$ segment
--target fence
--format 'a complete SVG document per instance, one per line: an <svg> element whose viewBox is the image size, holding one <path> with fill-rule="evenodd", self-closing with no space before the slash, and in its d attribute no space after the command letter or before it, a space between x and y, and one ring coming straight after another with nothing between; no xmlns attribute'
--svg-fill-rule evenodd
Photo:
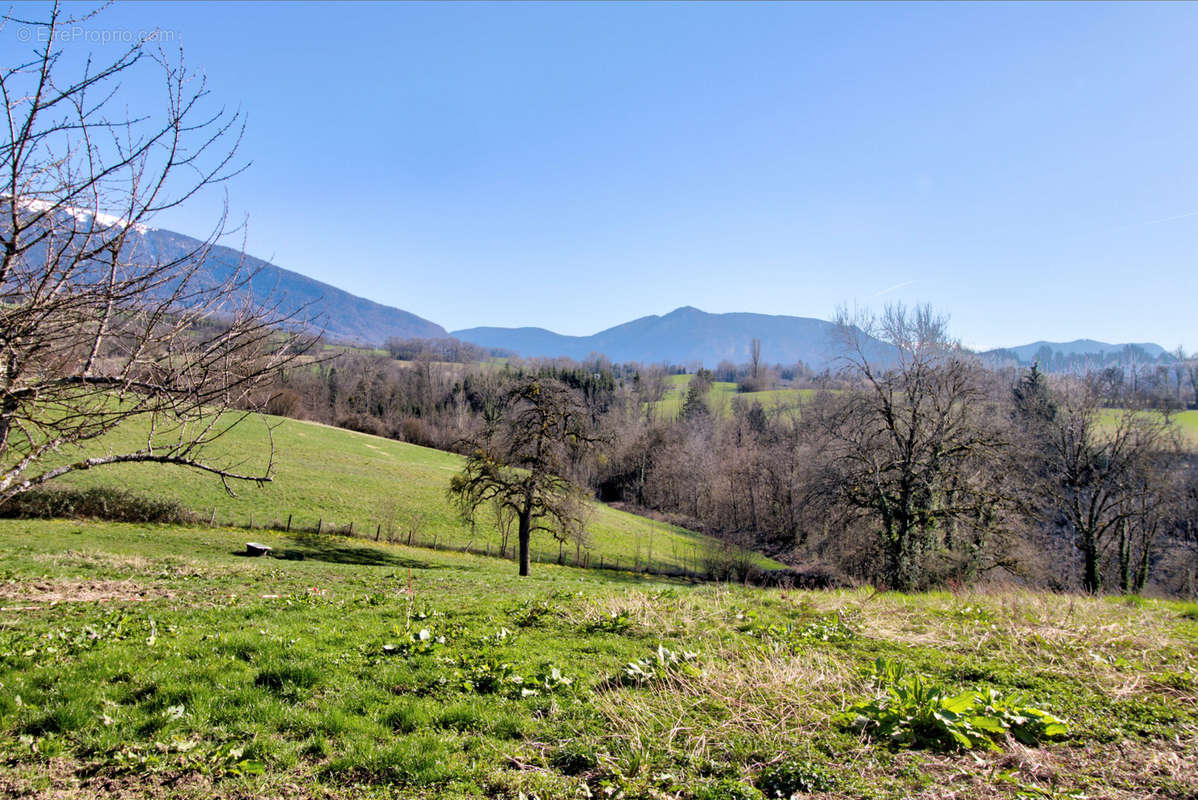
<svg viewBox="0 0 1198 800"><path fill-rule="evenodd" d="M403 533L385 529L382 523L360 527L352 521L338 525L319 517L315 525L298 523L294 514L289 514L285 521L277 518L257 522L252 511L245 523L218 518L217 509L213 508L208 520L209 526L269 531L287 534L299 534L339 536L398 544L437 551L456 552L516 561L519 549L512 542L502 549L488 541L453 544L440 539L437 534L429 537L411 527ZM675 563L660 562L652 560L652 546L648 548L646 557L642 558L639 553L632 557L607 554L588 547L580 548L567 547L565 542L559 542L557 549L530 547L530 561L536 563L627 572L697 581L728 578L727 569L721 570L712 563L710 554L700 551L697 545L687 545L679 559L677 547L673 548Z"/></svg>

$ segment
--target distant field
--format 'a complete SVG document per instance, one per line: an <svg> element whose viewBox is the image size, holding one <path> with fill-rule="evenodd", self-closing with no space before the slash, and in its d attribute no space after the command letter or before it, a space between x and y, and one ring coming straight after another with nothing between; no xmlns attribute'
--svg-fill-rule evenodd
<svg viewBox="0 0 1198 800"><path fill-rule="evenodd" d="M817 391L810 389L780 389L743 393L738 392L736 383L728 382L714 382L707 396L707 404L714 414L725 416L730 413L733 400L737 399L750 404L754 402L760 403L767 411L796 406L802 401L809 400ZM665 418L675 417L680 413L688 386L694 375L671 375L666 377L667 392L661 401L655 404L655 410L658 415Z"/></svg>
<svg viewBox="0 0 1198 800"><path fill-rule="evenodd" d="M460 456L365 434L305 422L268 418L275 425L276 467L274 482L259 487L252 484L234 484L237 497L228 496L217 479L185 469L150 465L116 465L65 476L60 482L81 487L120 486L138 493L175 500L208 519L214 510L217 524L246 524L284 526L290 515L294 528L317 526L341 530L353 522L355 533L373 537L379 526L404 542L412 529L415 541L447 547L499 552L501 538L491 519L481 519L473 531L461 520L445 495L449 479L464 463ZM595 504L595 513L587 527L590 540L580 553L589 552L593 564L629 566L650 563L660 568L696 569L710 540L696 533ZM265 426L261 422L234 429L220 442L216 452L239 455L247 472L263 469L267 447ZM556 559L559 547L547 535L534 540L534 550L541 559ZM112 443L132 444L140 430L120 430ZM579 552L571 545L565 545L562 555L573 559Z"/></svg>
<svg viewBox="0 0 1198 800"><path fill-rule="evenodd" d="M1198 410L1188 410L1171 415L1171 421L1182 438L1183 442L1194 448L1198 448ZM1105 424L1112 427L1122 411L1116 409L1102 409L1100 413Z"/></svg>
<svg viewBox="0 0 1198 800"><path fill-rule="evenodd" d="M1191 603L1023 592L899 594L868 589L816 592L675 583L635 575L543 565L523 580L497 559L328 537L254 534L288 558L243 558L244 530L0 519L0 797L52 800L204 799L373 800L768 800L791 796L819 800L1143 800L1191 800L1198 795L1198 607ZM994 747L958 751L937 727L975 725L948 709L960 695L1054 714L1066 723L1063 738L1017 742L989 715ZM855 713L901 689L906 699L898 731L931 737L917 747L857 730Z"/></svg>

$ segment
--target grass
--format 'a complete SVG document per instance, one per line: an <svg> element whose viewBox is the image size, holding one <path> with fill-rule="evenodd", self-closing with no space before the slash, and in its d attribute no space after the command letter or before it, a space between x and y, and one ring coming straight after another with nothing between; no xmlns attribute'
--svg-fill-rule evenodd
<svg viewBox="0 0 1198 800"><path fill-rule="evenodd" d="M160 500L176 502L220 524L267 526L284 529L290 516L292 528L347 529L352 521L356 535L387 537L442 547L499 553L501 537L492 520L481 518L473 531L460 517L445 495L450 476L462 468L463 459L457 455L361 433L292 420L266 418L272 425L276 452L274 481L261 487L250 484L235 485L237 496L232 498L212 476L180 468L165 468L155 465L115 465L69 475L60 482L82 488L114 486ZM664 570L700 570L710 541L700 534L613 509L596 503L587 528L589 540L581 549L567 543L560 552L565 559L589 555L591 563L626 567L649 564ZM244 463L244 471L263 470L268 450L267 432L261 421L233 428L215 446L215 456ZM93 449L136 447L145 432L135 425L126 425ZM540 560L556 560L560 549L548 536L533 543ZM777 563L757 557L759 566L778 567ZM514 533L507 552L514 548Z"/></svg>
<svg viewBox="0 0 1198 800"><path fill-rule="evenodd" d="M1183 444L1188 444L1193 449L1198 449L1198 410L1187 410L1172 414L1170 418L1172 424L1182 440ZM1099 413L1102 423L1110 429L1114 429L1120 417L1124 412L1119 409L1101 409ZM1149 414L1157 415L1159 412L1143 412Z"/></svg>
<svg viewBox="0 0 1198 800"><path fill-rule="evenodd" d="M767 412L775 412L798 407L802 402L809 401L818 391L813 389L778 389L744 393L737 392L737 384L729 382L714 382L707 397L707 405L716 415L729 416L734 398L747 403L759 402ZM689 383L694 375L671 375L666 377L667 391L662 400L654 405L658 415L665 418L676 418L681 410ZM1198 409L1173 413L1171 419L1183 441L1193 449L1198 449ZM1106 425L1113 426L1121 411L1117 409L1102 409L1101 414Z"/></svg>
<svg viewBox="0 0 1198 800"><path fill-rule="evenodd" d="M1173 420L1181 433L1194 447L1198 447L1198 410L1187 410L1174 415Z"/></svg>
<svg viewBox="0 0 1198 800"><path fill-rule="evenodd" d="M730 414L733 400L738 399L748 404L759 402L767 412L796 407L802 401L809 400L817 390L809 389L777 389L743 393L738 391L736 382L713 382L706 399L709 407L716 415L726 416ZM665 377L667 389L665 396L654 405L657 415L667 418L675 418L680 413L687 389L693 375L671 375Z"/></svg>
<svg viewBox="0 0 1198 800"><path fill-rule="evenodd" d="M67 521L0 522L0 795L74 798L107 796L365 798L760 798L759 787L823 798L1142 798L1192 798L1198 790L1198 622L1192 605L1149 600L1075 598L1027 593L901 595L868 591L801 592L665 582L630 574L543 565L523 580L497 559L324 537L257 534L283 558L244 558L243 531ZM998 751L907 750L864 739L839 718L847 708L874 695L868 669L880 655L955 691L996 689L1067 720L1067 738L1030 747L1003 740Z"/></svg>

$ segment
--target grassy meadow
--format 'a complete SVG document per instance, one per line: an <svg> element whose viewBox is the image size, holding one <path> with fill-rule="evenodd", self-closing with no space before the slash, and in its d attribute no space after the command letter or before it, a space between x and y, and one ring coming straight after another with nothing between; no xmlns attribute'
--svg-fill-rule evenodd
<svg viewBox="0 0 1198 800"><path fill-rule="evenodd" d="M133 464L108 466L63 477L61 484L79 487L115 486L148 496L174 501L219 524L266 526L285 529L290 516L292 529L309 528L343 531L353 522L356 535L391 539L441 547L500 553L501 536L493 520L484 514L473 529L462 521L445 494L451 476L462 468L463 459L458 455L374 436L311 423L268 417L233 427L214 447L213 454L250 472L264 470L271 435L276 448L274 481L265 485L233 484L237 496L230 496L213 476L180 468ZM660 569L700 569L710 540L694 532L627 513L596 503L586 529L589 535L581 547L569 542L562 551L562 558L590 558L590 563L624 567L651 564ZM131 424L114 432L112 438L90 446L90 452L103 452L110 448L137 447L145 432ZM560 549L548 536L534 541L534 551L541 560L556 560ZM759 557L760 565L780 566ZM276 426L268 435L265 424ZM507 553L514 547L514 532Z"/></svg>
<svg viewBox="0 0 1198 800"><path fill-rule="evenodd" d="M759 402L767 411L795 407L802 401L810 399L817 391L812 389L778 389L739 393L736 382L713 382L706 398L707 405L715 415L725 416L730 413L733 400L738 399L748 404ZM666 395L654 405L654 411L660 418L676 418L681 410L689 383L694 375L666 375Z"/></svg>
<svg viewBox="0 0 1198 800"><path fill-rule="evenodd" d="M792 389L786 388L742 393L737 390L737 384L730 382L713 382L706 399L708 406L715 415L726 416L730 413L734 398L746 403L758 402L768 411L796 408L803 402L810 400L817 393L816 389ZM681 410L689 383L694 375L671 375L666 377L667 389L665 396L653 406L658 416L666 419L677 417ZM1198 410L1187 410L1171 414L1171 420L1185 445L1198 450ZM1120 411L1116 409L1104 409L1100 412L1106 424L1113 425Z"/></svg>
<svg viewBox="0 0 1198 800"><path fill-rule="evenodd" d="M1198 450L1198 410L1187 410L1170 414L1170 421L1178 435L1183 445L1193 450ZM1102 424L1113 430L1123 412L1118 409L1102 409L1100 412ZM1159 415L1155 412L1143 412L1147 414Z"/></svg>
<svg viewBox="0 0 1198 800"><path fill-rule="evenodd" d="M1192 798L1198 795L1198 606L1163 601L1081 598L1019 592L903 595L868 590L808 592L678 583L625 573L540 565L524 580L498 559L323 536L256 533L280 557L244 558L244 530L7 519L0 531L0 796L29 798L162 797L197 798L765 798ZM1000 729L965 750L937 733L937 719L965 725L942 698L992 690L991 705L1045 711L1064 723L1058 734L1021 743ZM853 723L878 717L878 700L897 690L915 705L889 734Z"/></svg>

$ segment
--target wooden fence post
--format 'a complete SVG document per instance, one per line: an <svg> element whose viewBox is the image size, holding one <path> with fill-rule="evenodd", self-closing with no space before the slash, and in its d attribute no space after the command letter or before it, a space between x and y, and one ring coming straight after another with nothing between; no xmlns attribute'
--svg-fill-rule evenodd
<svg viewBox="0 0 1198 800"><path fill-rule="evenodd" d="M348 535L352 537L353 533L354 522L351 520L348 527Z"/></svg>
<svg viewBox="0 0 1198 800"><path fill-rule="evenodd" d="M319 518L318 521L317 531L316 532L318 535L322 533L322 526L323 522L322 518Z"/></svg>
<svg viewBox="0 0 1198 800"><path fill-rule="evenodd" d="M289 513L286 526L286 532L289 533L291 529L292 521L292 515L293 514Z"/></svg>
<svg viewBox="0 0 1198 800"><path fill-rule="evenodd" d="M216 508L214 507L211 514L209 524L210 528L215 525L216 512Z"/></svg>

